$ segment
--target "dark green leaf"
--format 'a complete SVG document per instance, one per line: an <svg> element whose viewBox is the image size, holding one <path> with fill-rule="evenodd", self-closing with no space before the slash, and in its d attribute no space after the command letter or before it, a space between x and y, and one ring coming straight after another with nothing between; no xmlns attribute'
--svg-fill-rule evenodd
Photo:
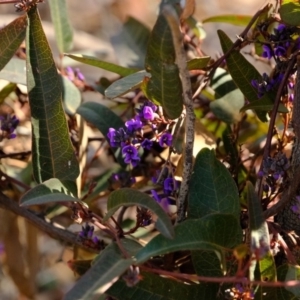
<svg viewBox="0 0 300 300"><path fill-rule="evenodd" d="M27 192L21 197L20 201L20 205L22 206L37 205L55 202L81 202L77 197L77 189L76 184L72 181L61 181L55 178L46 181L38 185Z"/></svg>
<svg viewBox="0 0 300 300"><path fill-rule="evenodd" d="M35 180L39 183L51 178L57 178L61 180L75 180L79 173L79 167L75 152L70 140L68 127L62 105L62 89L61 80L57 72L50 48L46 39L36 7L28 11L29 23L26 42L27 50L27 85L29 93L29 102L31 110L31 115L33 135L33 144L32 148L33 156L33 172Z"/></svg>
<svg viewBox="0 0 300 300"><path fill-rule="evenodd" d="M81 102L81 94L79 90L69 79L64 76L61 76L63 89L63 103L65 111L70 115L74 115L75 114L78 107L80 106Z"/></svg>
<svg viewBox="0 0 300 300"><path fill-rule="evenodd" d="M247 198L249 217L249 227L251 234L251 249L253 253L257 253L259 257L261 257L270 250L270 242L268 228L267 224L263 215L261 204L260 200L256 194L253 186L251 182L247 182ZM262 251L262 255L260 255L260 251Z"/></svg>
<svg viewBox="0 0 300 300"><path fill-rule="evenodd" d="M300 5L299 1L291 0L283 0L279 9L280 16L283 22L287 23L289 25L295 26L299 26L300 24Z"/></svg>
<svg viewBox="0 0 300 300"><path fill-rule="evenodd" d="M104 136L107 140L109 142L107 135L110 127L111 128L119 129L120 127L124 127L124 124L120 117L115 114L108 108L98 103L92 102L85 102L77 109L77 113L81 115L86 121L94 125ZM121 166L125 167L126 165L123 160L121 152L119 148L114 148L115 157L116 157L118 161Z"/></svg>
<svg viewBox="0 0 300 300"><path fill-rule="evenodd" d="M52 21L54 25L56 40L58 47L59 50L61 54L65 52L70 50L72 48L73 40L73 31L68 18L67 11L66 0L52 0L50 1L49 2L50 10Z"/></svg>
<svg viewBox="0 0 300 300"><path fill-rule="evenodd" d="M241 115L240 111L244 104L244 99L243 95L239 89L235 89L222 97L212 102L210 102L210 107L215 116L226 123L231 124L240 121L242 115Z"/></svg>
<svg viewBox="0 0 300 300"><path fill-rule="evenodd" d="M64 300L84 299L85 300L94 299L98 296L104 293L133 263L133 259L124 259L118 248L115 243L112 243L103 250L96 259L89 270L78 280L73 288L65 295Z"/></svg>
<svg viewBox="0 0 300 300"><path fill-rule="evenodd" d="M202 23L215 22L227 23L238 26L242 26L244 27L248 25L252 18L252 16L244 15L218 15L220 16L215 16L207 18L203 20L202 19Z"/></svg>
<svg viewBox="0 0 300 300"><path fill-rule="evenodd" d="M108 199L107 206L108 211L104 219L104 220L108 220L121 206L131 206L135 205L143 207L148 209L151 211L157 216L156 227L166 238L170 239L174 237L174 229L169 217L157 202L152 198L148 195L140 191L128 188L122 188L124 189L117 190L111 193Z"/></svg>
<svg viewBox="0 0 300 300"><path fill-rule="evenodd" d="M175 51L172 38L172 33L164 16L160 15L151 33L146 55L145 66L147 72L151 73L152 76L147 85L146 91L147 95L152 101L160 103L164 109L167 115L171 120L179 117L183 109L182 88L178 67L175 63Z"/></svg>
<svg viewBox="0 0 300 300"><path fill-rule="evenodd" d="M150 30L144 25L139 21L133 18L134 17L129 17L118 34L110 39L111 41L120 64L126 66L133 68L142 69L144 68L145 55L150 34Z"/></svg>
<svg viewBox="0 0 300 300"><path fill-rule="evenodd" d="M228 213L233 215L237 219L239 219L240 211L239 196L237 187L229 172L223 164L216 159L214 152L215 151L204 148L198 154L195 161L193 173L191 178L189 192L190 190L188 209L188 218L201 218L209 214L218 212L219 213Z"/></svg>
<svg viewBox="0 0 300 300"><path fill-rule="evenodd" d="M250 103L246 105L241 108L241 111L245 111L249 109L252 109L258 111L270 111L272 110L274 106L274 102L270 99L268 95L264 95L263 97ZM278 112L284 113L288 113L289 112L287 108L281 103L280 103L278 108Z"/></svg>
<svg viewBox="0 0 300 300"><path fill-rule="evenodd" d="M4 69L3 68L9 61L15 53L16 51L24 40L26 35L27 19L26 15L24 15L16 19L0 30L1 41L0 46L0 70Z"/></svg>
<svg viewBox="0 0 300 300"><path fill-rule="evenodd" d="M239 225L239 221L233 215L225 214L211 214L199 219L195 219L187 220L179 224L175 228L175 238L171 240L165 237L160 234L154 238L135 256L138 263L142 263L146 261L151 257L177 251L192 250L200 250L198 249L221 251L235 246L241 242L242 238L242 233Z"/></svg>
<svg viewBox="0 0 300 300"><path fill-rule="evenodd" d="M122 280L117 281L111 288L106 291L106 295L107 294L118 299L127 300L138 300L142 299L161 300L170 300L179 299L192 300L196 299L215 300L215 295L211 291L207 290L205 284L200 284L189 285L170 279L161 277L157 275L143 272L141 275L142 279L138 284L133 287L128 287L124 281Z"/></svg>
<svg viewBox="0 0 300 300"><path fill-rule="evenodd" d="M11 92L15 91L16 88L16 84L14 83L9 83L1 89L0 94L0 104L2 104L5 99Z"/></svg>
<svg viewBox="0 0 300 300"><path fill-rule="evenodd" d="M251 80L261 80L261 76L260 74L251 63L247 61L245 57L237 50L233 50L229 56L226 60L229 71L234 81L249 102L251 102L258 99L257 91L251 84ZM233 43L229 38L222 30L218 30L219 37L224 54L232 47ZM258 117L263 121L266 121L265 113L257 112Z"/></svg>
<svg viewBox="0 0 300 300"><path fill-rule="evenodd" d="M139 87L143 82L146 76L147 78L151 77L151 74L145 71L140 71L133 74L127 76L118 80L113 83L107 88L105 92L105 96L108 98L113 99L119 96L121 96L127 93L132 90L133 90Z"/></svg>
<svg viewBox="0 0 300 300"><path fill-rule="evenodd" d="M94 57L78 54L65 54L65 56L69 57L75 60L83 63L89 65L97 67L114 73L118 74L123 77L136 73L137 70L135 69L123 67L115 64L100 60Z"/></svg>
<svg viewBox="0 0 300 300"><path fill-rule="evenodd" d="M204 56L206 57L195 58L188 61L187 62L187 68L190 70L195 70L202 69L206 67L210 60L210 57L208 56Z"/></svg>

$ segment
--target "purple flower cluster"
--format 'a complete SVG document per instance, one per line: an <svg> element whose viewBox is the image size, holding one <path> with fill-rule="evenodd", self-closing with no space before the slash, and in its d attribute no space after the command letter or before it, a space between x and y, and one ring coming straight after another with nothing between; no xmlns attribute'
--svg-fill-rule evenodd
<svg viewBox="0 0 300 300"><path fill-rule="evenodd" d="M277 28L274 29L274 33L269 36L269 44L264 44L263 47L263 51L262 56L270 60L273 56L276 59L282 57L287 56L290 51L299 50L300 48L300 40L299 36L295 41L292 37L296 32L297 28L295 27L290 27L283 24L279 24Z"/></svg>
<svg viewBox="0 0 300 300"><path fill-rule="evenodd" d="M94 236L93 237L94 231L94 226L90 225L87 222L85 226L82 226L82 230L80 231L78 235L79 237L82 242L90 247L97 249L103 249L104 247L103 241L101 241L98 237Z"/></svg>
<svg viewBox="0 0 300 300"><path fill-rule="evenodd" d="M150 127L152 131L156 131L156 121L159 117L156 112L158 108L153 103L149 101L145 101L141 107L136 110L136 114L134 118L130 120L125 123L125 128L114 129L110 127L107 136L112 147L122 147L122 155L126 164L130 164L134 167L136 167L140 161L138 150L141 147L146 150L150 150L153 145L153 140L157 140L157 136L151 139L149 139L143 136L143 128L146 126ZM160 136L158 140L160 146L171 146L172 142L172 135L168 132L163 132Z"/></svg>
<svg viewBox="0 0 300 300"><path fill-rule="evenodd" d="M2 116L0 116L0 124L1 134L0 139L3 140L4 138L11 139L15 138L16 137L15 130L19 123L19 119L15 116L10 117L12 116L7 115L6 117Z"/></svg>
<svg viewBox="0 0 300 300"><path fill-rule="evenodd" d="M272 78L271 78L265 73L263 73L262 78L261 80L254 80L254 78L251 82L251 85L256 89L257 89L258 98L260 98L266 93L272 90L276 87L277 87L283 78L284 75L282 73L278 73Z"/></svg>
<svg viewBox="0 0 300 300"><path fill-rule="evenodd" d="M74 68L71 67L66 67L65 71L67 76L69 80L73 82L74 81L78 80L83 82L84 80L85 82L85 78L84 76L81 72L79 68L72 69Z"/></svg>

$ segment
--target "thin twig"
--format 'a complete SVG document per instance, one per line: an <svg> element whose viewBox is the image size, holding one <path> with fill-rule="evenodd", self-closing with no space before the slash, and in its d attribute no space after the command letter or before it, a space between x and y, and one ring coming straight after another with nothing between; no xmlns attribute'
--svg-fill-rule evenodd
<svg viewBox="0 0 300 300"><path fill-rule="evenodd" d="M53 238L62 242L69 245L75 245L85 249L91 252L99 252L92 248L85 245L78 239L78 235L69 231L65 229L59 228L48 222L46 220L27 209L19 206L16 202L6 196L0 191L0 208L10 211L18 215L23 217L33 224L34 226L38 228L43 232L49 235Z"/></svg>
<svg viewBox="0 0 300 300"><path fill-rule="evenodd" d="M187 69L186 56L183 46L182 35L179 29L179 21L176 12L172 6L166 5L163 9L163 13L166 18L172 33L173 41L176 54L176 62L178 66L182 84L183 92L183 101L186 108L186 141L184 158L182 180L179 194L177 202L177 222L182 222L185 218L187 203L187 199L189 188L189 183L192 171L194 138L194 130L195 116L193 107L192 92L190 78L189 73Z"/></svg>

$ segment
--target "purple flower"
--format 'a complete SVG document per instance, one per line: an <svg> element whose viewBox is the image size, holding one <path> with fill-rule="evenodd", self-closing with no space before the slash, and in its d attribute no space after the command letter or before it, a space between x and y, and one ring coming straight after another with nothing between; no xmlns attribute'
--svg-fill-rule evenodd
<svg viewBox="0 0 300 300"><path fill-rule="evenodd" d="M79 68L76 68L75 70L75 74L77 78L81 81L84 81L85 79L84 75L82 74Z"/></svg>
<svg viewBox="0 0 300 300"><path fill-rule="evenodd" d="M142 106L138 109L137 110L139 119L140 118L146 120L150 120L150 121L154 120L155 116L155 113L153 113L157 110L157 106L153 104L153 103L149 101L145 101Z"/></svg>
<svg viewBox="0 0 300 300"><path fill-rule="evenodd" d="M118 129L120 130L116 130L113 128L109 128L109 133L108 131L107 137L109 138L111 146L114 147L118 147L122 146L122 145L128 138L128 136L123 128Z"/></svg>
<svg viewBox="0 0 300 300"><path fill-rule="evenodd" d="M164 180L164 193L168 195L169 195L177 189L178 187L177 181L173 178L169 177Z"/></svg>
<svg viewBox="0 0 300 300"><path fill-rule="evenodd" d="M12 139L16 137L16 135L14 132L19 123L19 119L15 116L12 117L8 115L7 117L0 116L0 129L2 130L2 134L4 138L5 137L9 139Z"/></svg>
<svg viewBox="0 0 300 300"><path fill-rule="evenodd" d="M172 144L172 142L173 138L171 134L167 132L165 132L160 138L159 140L159 144L162 148L165 145L170 147Z"/></svg>
<svg viewBox="0 0 300 300"><path fill-rule="evenodd" d="M283 46L279 46L275 48L274 53L276 56L284 56L286 54L286 50Z"/></svg>
<svg viewBox="0 0 300 300"><path fill-rule="evenodd" d="M273 52L271 46L266 44L263 45L263 50L262 57L264 57L269 59L273 58L272 57Z"/></svg>
<svg viewBox="0 0 300 300"><path fill-rule="evenodd" d="M151 120L151 122L154 118L154 113L151 107L149 106L145 106L143 109L143 117L147 120Z"/></svg>
<svg viewBox="0 0 300 300"><path fill-rule="evenodd" d="M168 211L169 203L169 198L164 195L157 195L159 194L155 191L157 190L151 190L151 192L152 196L157 203L159 203L162 208L166 211Z"/></svg>
<svg viewBox="0 0 300 300"><path fill-rule="evenodd" d="M134 132L139 130L141 129L143 125L141 121L137 118L138 119L132 119L126 122L125 125L127 128L127 132L130 134L134 133Z"/></svg>
<svg viewBox="0 0 300 300"><path fill-rule="evenodd" d="M146 138L145 138L143 142L142 141L141 146L145 149L150 150L153 144L154 143L150 140Z"/></svg>
<svg viewBox="0 0 300 300"><path fill-rule="evenodd" d="M90 225L86 223L86 226L82 226L82 231L79 232L79 236L83 238L91 239L93 235L94 230L94 226L90 226Z"/></svg>
<svg viewBox="0 0 300 300"><path fill-rule="evenodd" d="M122 152L123 157L124 155L124 160L127 164L131 163L134 168L138 163L140 160L139 156L138 155L137 149L132 145L127 145L123 147Z"/></svg>

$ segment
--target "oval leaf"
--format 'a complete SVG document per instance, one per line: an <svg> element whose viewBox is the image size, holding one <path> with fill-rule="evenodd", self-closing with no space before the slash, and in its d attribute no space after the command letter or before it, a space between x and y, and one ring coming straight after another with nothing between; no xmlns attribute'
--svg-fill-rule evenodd
<svg viewBox="0 0 300 300"><path fill-rule="evenodd" d="M164 16L160 15L151 33L147 50L145 65L146 70L152 75L147 85L146 91L147 95L152 101L160 103L164 109L167 115L171 120L179 117L183 109L182 86L179 74L179 70L175 62L175 51L172 38L172 33Z"/></svg>
<svg viewBox="0 0 300 300"><path fill-rule="evenodd" d="M280 16L282 20L283 21L288 24L294 26L299 26L300 24L300 5L299 1L291 0L283 0L279 9Z"/></svg>
<svg viewBox="0 0 300 300"><path fill-rule="evenodd" d="M187 68L190 70L195 70L202 69L206 67L210 60L210 56L204 56L206 57L195 58L188 61L187 62Z"/></svg>
<svg viewBox="0 0 300 300"><path fill-rule="evenodd" d="M61 80L59 76L53 59L51 50L46 39L36 7L28 11L29 23L26 42L27 50L27 85L29 93L29 102L31 110L31 115L33 135L33 144L32 148L33 156L33 172L35 180L39 183L51 178L57 178L63 180L75 180L79 173L79 167L75 152L69 137L69 132L62 104L62 89Z"/></svg>
<svg viewBox="0 0 300 300"><path fill-rule="evenodd" d="M13 57L5 66L0 72L0 79L3 79L14 83L26 85L27 84L26 77L26 63L25 61L18 58Z"/></svg>
<svg viewBox="0 0 300 300"><path fill-rule="evenodd" d="M66 0L50 0L49 3L51 16L54 27L57 45L59 50L61 54L65 52L70 50L72 48L73 40L73 31L68 18L67 11Z"/></svg>
<svg viewBox="0 0 300 300"><path fill-rule="evenodd" d="M98 297L106 291L118 278L121 275L133 264L133 259L123 259L122 255L114 242L104 249L101 253L96 259L89 270L78 280L73 288L65 295L64 300L85 299L94 299Z"/></svg>
<svg viewBox="0 0 300 300"><path fill-rule="evenodd" d="M157 216L156 227L166 238L170 239L174 237L174 229L169 217L157 202L152 198L146 194L137 190L132 189L128 188L125 188L118 190L111 193L108 199L107 206L108 211L104 219L104 220L108 220L121 206L132 206L134 205L143 207L148 209L152 212Z"/></svg>
<svg viewBox="0 0 300 300"><path fill-rule="evenodd" d="M143 263L151 257L177 251L192 250L197 250L201 249L206 250L213 250L220 251L233 247L242 242L242 232L238 221L234 216L227 214L211 214L201 219L193 220L186 220L175 227L175 239L170 240L160 234L154 238L135 256L138 263Z"/></svg>
<svg viewBox="0 0 300 300"><path fill-rule="evenodd" d="M48 180L43 183L38 185L27 192L21 197L20 201L20 205L23 206L36 205L45 204L53 202L80 202L80 200L76 198L77 196L77 188L75 183L71 181L61 181L55 178L53 178Z"/></svg>
<svg viewBox="0 0 300 300"><path fill-rule="evenodd" d="M120 117L119 117L108 108L105 106L98 103L92 102L85 102L77 109L77 113L81 115L86 121L94 125L104 136L107 140L109 142L107 135L110 127L118 129L124 126L124 124ZM113 148L115 156L121 166L125 167L126 165L122 156L121 152L119 148Z"/></svg>
<svg viewBox="0 0 300 300"><path fill-rule="evenodd" d="M201 218L209 214L218 212L219 213L228 213L233 215L238 221L240 213L240 208L239 195L237 187L229 172L223 164L216 159L214 152L215 151L204 148L197 155L191 180L189 189L190 191L188 211L188 218Z"/></svg>
<svg viewBox="0 0 300 300"><path fill-rule="evenodd" d="M132 90L133 90L139 87L143 82L146 76L147 78L151 77L151 74L143 70L130 75L118 80L113 83L106 89L105 94L106 97L112 99L125 94Z"/></svg>
<svg viewBox="0 0 300 300"><path fill-rule="evenodd" d="M24 40L26 35L27 19L26 15L23 15L12 22L0 30L1 41L0 46L0 70L4 69L3 68L9 61L15 53L16 51Z"/></svg>
<svg viewBox="0 0 300 300"><path fill-rule="evenodd" d="M64 55L82 63L100 68L114 73L118 74L123 77L136 73L136 70L134 69L123 67L115 64L100 60L94 57L89 56L80 54L64 54Z"/></svg>

